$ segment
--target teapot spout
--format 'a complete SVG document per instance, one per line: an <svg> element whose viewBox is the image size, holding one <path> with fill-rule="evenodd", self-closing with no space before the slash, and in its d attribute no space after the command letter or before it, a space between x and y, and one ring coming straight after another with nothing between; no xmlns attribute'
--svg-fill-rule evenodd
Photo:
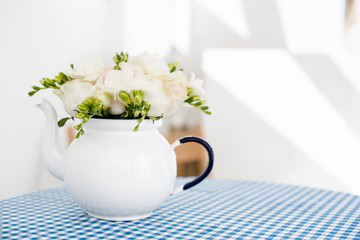
<svg viewBox="0 0 360 240"><path fill-rule="evenodd" d="M42 140L42 144L41 153L42 160L49 172L55 177L61 180L64 180L64 154L65 152L59 142L57 120L57 115L55 110L52 104L46 99L42 99L42 103L35 105L39 108L44 112L46 120L44 128L44 135Z"/></svg>

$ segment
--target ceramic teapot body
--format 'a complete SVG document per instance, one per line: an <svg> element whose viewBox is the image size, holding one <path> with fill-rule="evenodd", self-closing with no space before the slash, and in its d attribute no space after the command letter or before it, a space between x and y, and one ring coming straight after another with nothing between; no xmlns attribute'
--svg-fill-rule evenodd
<svg viewBox="0 0 360 240"><path fill-rule="evenodd" d="M90 119L85 129L86 134L82 136L71 145L65 155L65 170L64 179L66 188L84 211L96 217L117 220L126 220L142 218L147 216L172 194L176 175L176 159L174 151L163 136L156 129L161 123L157 122L154 126L150 120L145 120L137 133L131 132L137 123L133 120Z"/></svg>
<svg viewBox="0 0 360 240"><path fill-rule="evenodd" d="M196 137L185 137L170 145L164 137L159 133L158 129L161 125L161 120L154 123L150 120L144 120L137 132L131 131L137 124L136 120L114 119L91 119L86 123L84 135L73 141L67 151L63 151L59 147L53 146L56 142L56 134L49 131L55 131L50 123L52 118L56 118L56 114L54 109L46 100L39 106L47 115L47 128L44 139L42 156L45 164L52 174L65 182L65 187L77 204L90 215L101 219L121 221L139 219L147 217L167 199L171 194L183 191L199 183L210 173L213 163L213 156L211 148L204 140ZM189 183L174 190L176 175L176 159L174 148L188 141L194 141L203 145L209 151L209 166L201 176ZM55 116L48 116L54 112Z"/></svg>

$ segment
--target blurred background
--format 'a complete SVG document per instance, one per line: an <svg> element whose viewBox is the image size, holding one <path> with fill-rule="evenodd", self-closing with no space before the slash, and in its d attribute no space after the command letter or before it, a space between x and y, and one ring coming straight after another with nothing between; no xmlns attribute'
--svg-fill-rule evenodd
<svg viewBox="0 0 360 240"><path fill-rule="evenodd" d="M41 162L40 153L44 116L35 106L45 96L57 107L59 118L67 116L61 103L51 92L40 93L29 99L27 93L42 77L52 77L80 56L103 56L107 64L111 65L114 52L127 51L133 55L145 50L159 55L169 61L178 61L188 74L191 70L204 79L208 103L213 114L209 116L184 108L165 120L163 133L170 139L190 133L203 136L214 148L216 161L212 177L275 182L330 189L360 194L360 4L355 0L151 0L1 0L0 5L0 99L1 105L0 136L0 200L29 192L62 184L49 174ZM181 168L181 175L192 175L191 166L201 172L202 164L193 165L204 157L190 147L181 160L191 169ZM62 128L60 136L64 146L69 143L69 128Z"/></svg>

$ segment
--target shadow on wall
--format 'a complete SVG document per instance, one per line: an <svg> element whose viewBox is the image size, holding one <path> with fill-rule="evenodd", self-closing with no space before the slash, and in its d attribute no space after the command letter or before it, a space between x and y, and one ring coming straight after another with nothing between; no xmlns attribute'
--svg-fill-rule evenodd
<svg viewBox="0 0 360 240"><path fill-rule="evenodd" d="M332 151L324 148L331 146L336 154L332 156L333 165L342 165L342 172L349 171L346 163L338 156L348 157L345 153L346 142L338 150L334 143L344 140L349 140L352 145L349 149L355 150L357 141L352 138L350 130L343 134L337 134L338 129L347 129L348 126L360 137L360 95L339 67L328 56L310 55L294 55L287 48L283 24L279 9L279 3L275 0L268 1L252 0L233 1L239 9L238 14L244 14L248 30L248 36L243 36L237 32L206 5L206 1L199 0L192 2L191 52L193 56L189 60L193 66L194 71L204 74L203 63L206 50L215 48L220 51L230 48L237 49L275 49L288 55L286 59L290 61L295 60L296 64L291 63L294 69L301 69L309 80L302 76L293 81L313 95L311 99L317 101L313 108L308 100L306 106L298 105L299 109L311 106L309 110L299 111L299 113L310 114L320 106L326 106L326 110L316 114L322 118L313 124L311 115L304 117L308 122L303 127L309 126L313 127L321 126L321 121L332 115L332 107L344 121L344 124L337 118L316 133L318 139L335 136L342 136L336 141L329 141L318 145L313 142L305 142L312 137L311 128L304 130L308 132L301 136L299 142L306 145L315 144L306 149L314 150L311 155L292 140L299 138L294 130L291 137L283 135L286 128L280 131L267 121L277 119L271 117L267 119L262 115L257 115L248 102L242 101L242 97L233 95L235 91L226 90L219 76L206 76L209 102L213 112L213 116L206 119L206 129L209 139L214 141L218 161L215 167L215 176L247 179L275 181L342 190L346 190L348 186L344 186L340 183L342 179L338 179L317 163L328 164L326 156L332 155ZM290 95L293 103L300 103L301 92L291 96L291 92L299 89L284 90L282 97ZM275 71L270 70L267 79L279 77ZM258 66L257 71L261 71L261 66L259 62L253 60L251 67ZM231 67L246 68L246 62L243 57L242 63ZM242 79L242 87L246 87L246 80ZM274 63L281 72L282 65ZM252 96L246 101L257 101ZM275 114L266 110L262 114ZM326 129L332 131L333 126L333 133L327 134ZM221 65L222 71L226 71L226 67ZM247 74L241 74L242 78L246 78ZM212 69L218 65L211 65ZM289 73L286 77L293 76ZM219 123L223 125L219 128ZM222 60L220 56L218 61Z"/></svg>
<svg viewBox="0 0 360 240"><path fill-rule="evenodd" d="M294 55L294 58L315 85L328 100L353 131L360 137L360 95L355 86L350 81L333 61L330 57L326 56L306 55Z"/></svg>
<svg viewBox="0 0 360 240"><path fill-rule="evenodd" d="M201 64L203 51L208 48L282 48L286 47L285 42L284 33L281 22L278 6L276 0L270 0L266 1L260 0L243 0L238 2L239 11L244 12L247 21L249 33L249 39L241 36L235 32L227 25L204 8L208 1L192 1L192 12L191 17L192 21L191 34L191 47L190 51L192 56L190 60L193 71L198 73L202 73ZM239 8L243 6L243 10ZM205 27L204 23L209 27Z"/></svg>

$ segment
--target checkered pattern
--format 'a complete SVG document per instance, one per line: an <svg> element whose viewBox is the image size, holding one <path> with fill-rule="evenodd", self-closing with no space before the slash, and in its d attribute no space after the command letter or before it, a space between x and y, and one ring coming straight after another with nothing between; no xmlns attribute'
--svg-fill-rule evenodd
<svg viewBox="0 0 360 240"><path fill-rule="evenodd" d="M8 200L0 201L0 233L1 239L140 239L279 239L360 239L360 197L352 195L329 191L277 184L242 181L214 180L209 179L189 190L169 198L167 202L150 217L142 220L122 222L115 222L99 220L88 216L74 203L64 189L53 189L41 191L13 198ZM179 179L178 184L184 183L190 179Z"/></svg>

